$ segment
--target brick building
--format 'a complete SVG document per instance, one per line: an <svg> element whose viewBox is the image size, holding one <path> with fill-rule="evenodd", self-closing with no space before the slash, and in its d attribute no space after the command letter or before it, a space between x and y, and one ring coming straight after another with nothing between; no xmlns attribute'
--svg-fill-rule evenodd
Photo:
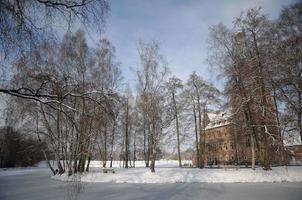
<svg viewBox="0 0 302 200"><path fill-rule="evenodd" d="M250 140L247 135L241 135L240 139L235 133L234 123L233 125L232 121L231 114L226 112L217 112L215 113L211 113L205 114L205 139L201 145L206 145L205 156L205 161L207 164L211 163L220 165L223 164L234 164L238 162L246 161L251 159Z"/></svg>
<svg viewBox="0 0 302 200"><path fill-rule="evenodd" d="M232 165L238 163L245 164L250 164L252 159L251 142L250 132L246 132L236 133L238 130L238 126L237 129L232 121L233 117L230 113L226 112L217 112L215 113L208 113L204 115L205 121L205 140L200 141L200 146L202 149L205 145L205 158L204 160L206 165L210 164L219 165ZM270 150L271 158L273 162L278 162L280 159L280 151L281 150L277 151L272 144L272 141L268 141L271 145ZM257 148L255 148L256 154L257 156ZM259 160L256 156L256 162Z"/></svg>
<svg viewBox="0 0 302 200"><path fill-rule="evenodd" d="M225 112L210 113L205 114L205 139L204 144L200 144L206 146L205 150L206 155L205 159L206 163L212 162L215 164L230 163L234 161L236 157L235 138L234 130L233 125L231 122L230 115Z"/></svg>
<svg viewBox="0 0 302 200"><path fill-rule="evenodd" d="M250 49L247 45L246 40L246 36L244 32L240 32L235 36L234 51L235 49L236 60L230 70L227 92L230 99L230 112L205 113L203 119L203 126L204 130L200 132L200 150L201 148L200 159L206 163L220 164L251 163L253 158L261 163L262 166L269 170L271 163L279 162L285 158L283 146L283 142L280 131L278 127L278 122L276 114L276 104L272 96L272 92L264 80L267 75L258 59L253 58L246 59L250 54Z"/></svg>
<svg viewBox="0 0 302 200"><path fill-rule="evenodd" d="M290 146L286 146L285 148L288 153L290 161L295 164L296 163L302 163L302 145L292 145Z"/></svg>

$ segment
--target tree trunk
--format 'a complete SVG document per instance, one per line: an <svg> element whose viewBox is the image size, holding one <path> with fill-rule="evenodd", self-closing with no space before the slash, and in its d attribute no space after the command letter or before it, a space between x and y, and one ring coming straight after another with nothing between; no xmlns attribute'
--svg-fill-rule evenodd
<svg viewBox="0 0 302 200"><path fill-rule="evenodd" d="M176 126L177 140L178 157L179 167L182 167L181 159L180 146L180 134L179 127L178 114L177 103L176 105L175 95L176 94L172 93L172 98L174 107L175 115Z"/></svg>
<svg viewBox="0 0 302 200"><path fill-rule="evenodd" d="M136 130L134 133L133 149L133 167L135 168L136 154Z"/></svg>
<svg viewBox="0 0 302 200"><path fill-rule="evenodd" d="M255 144L253 135L252 134L250 135L251 145L252 159L252 169L255 170Z"/></svg>
<svg viewBox="0 0 302 200"><path fill-rule="evenodd" d="M203 139L203 143L204 155L204 165L206 165L206 156L208 152L207 153L206 144L206 120L205 122L206 116L206 103L203 108L203 137L204 135Z"/></svg>
<svg viewBox="0 0 302 200"><path fill-rule="evenodd" d="M57 161L58 170L59 174L63 174L64 172L64 170L61 164L61 162L59 156L58 157L57 153L55 153L56 163Z"/></svg>
<svg viewBox="0 0 302 200"><path fill-rule="evenodd" d="M42 152L45 159L49 167L53 174L54 175L56 175L56 173L49 160L45 151L45 150L42 149ZM36 131L39 143L43 142L42 141L40 137L39 130L39 121L38 114L37 112L36 123Z"/></svg>
<svg viewBox="0 0 302 200"><path fill-rule="evenodd" d="M200 167L200 161L199 146L198 131L197 119L196 112L195 102L193 100L193 112L194 118L195 132L196 148L196 166L199 167Z"/></svg>
<svg viewBox="0 0 302 200"><path fill-rule="evenodd" d="M91 156L89 154L88 159L86 168L86 172L89 172L89 168L91 159Z"/></svg>
<svg viewBox="0 0 302 200"><path fill-rule="evenodd" d="M252 156L251 160L252 164L252 168L255 169L256 155L255 146L255 142L257 147L257 148L260 152L260 148L259 141L257 138L257 134L254 126L251 125L255 122L254 121L251 109L251 100L250 100L248 101L247 101L243 108L243 112L247 129L247 130L252 132L250 134L251 146L251 152ZM243 84L242 78L242 74L239 74L239 76L237 80L236 79L236 84L239 90L239 92L242 98L245 99L249 99L245 88ZM236 71L239 71L237 68Z"/></svg>
<svg viewBox="0 0 302 200"><path fill-rule="evenodd" d="M145 153L145 161L146 167L149 167L150 163L151 147L151 138L150 134L151 134L150 128L150 124L148 122L147 126L148 134L146 134L146 138L147 146L146 144L147 151Z"/></svg>
<svg viewBox="0 0 302 200"><path fill-rule="evenodd" d="M127 98L126 112L125 127L125 156L124 154L125 160L125 168L128 168L128 164L129 152L129 135L128 137L129 131L129 109L128 100Z"/></svg>
<svg viewBox="0 0 302 200"><path fill-rule="evenodd" d="M260 88L261 96L262 117L262 131L264 143L263 158L263 166L264 170L271 170L271 165L270 167L271 162L269 156L268 148L269 149L267 138L267 132L266 132L268 127L267 126L267 107L266 90L266 86L264 80L264 75L263 66L260 57L260 53L258 47L258 42L256 38L256 33L252 31L253 39L254 46L257 58L258 64L258 72Z"/></svg>
<svg viewBox="0 0 302 200"><path fill-rule="evenodd" d="M112 168L113 156L114 141L115 137L115 133L116 123L116 119L114 119L113 126L112 135L111 142L110 157L110 168Z"/></svg>
<svg viewBox="0 0 302 200"><path fill-rule="evenodd" d="M152 144L152 149L151 156L150 161L151 159L150 169L153 174L155 171L155 165L156 155L156 151L154 145L156 144Z"/></svg>
<svg viewBox="0 0 302 200"><path fill-rule="evenodd" d="M146 167L148 167L147 158L146 143L146 131L145 118L142 120L144 120L143 123L143 144L144 158Z"/></svg>
<svg viewBox="0 0 302 200"><path fill-rule="evenodd" d="M152 129L151 131L150 129L150 145L149 143L150 147L150 158L151 162L150 167L151 172L154 173L155 171L155 167L156 153L156 149L155 128L155 121L153 118Z"/></svg>
<svg viewBox="0 0 302 200"><path fill-rule="evenodd" d="M124 155L125 155L124 151L125 145L124 146L125 142L125 136L123 133L122 138L122 144L121 142L122 145L120 155L120 161L122 162L122 166L124 169L124 167L125 161L124 163L125 160ZM121 165L120 166L121 168Z"/></svg>
<svg viewBox="0 0 302 200"><path fill-rule="evenodd" d="M77 162L78 162L76 158L75 157L73 165L73 169L74 173L77 173L78 169L77 171Z"/></svg>
<svg viewBox="0 0 302 200"><path fill-rule="evenodd" d="M107 167L106 166L107 160L107 125L105 125L106 127L105 126L104 137L104 145L103 160L103 168Z"/></svg>
<svg viewBox="0 0 302 200"><path fill-rule="evenodd" d="M201 123L202 125L201 118L201 111L200 98L198 93L197 98L198 112L198 116L199 132L200 137L199 140L201 154L201 158L202 157L199 162L199 167L202 167L200 168L204 167L204 162L205 156L204 154L205 152L203 148L202 141L202 127Z"/></svg>
<svg viewBox="0 0 302 200"><path fill-rule="evenodd" d="M281 162L278 163L282 165L287 165L287 162L285 160L285 154L286 154L284 146L283 137L280 123L279 112L277 101L276 93L276 89L274 83L272 84L273 90L273 98L275 109L274 108L277 121L277 125L278 129L277 128L279 135L279 141L281 149Z"/></svg>
<svg viewBox="0 0 302 200"><path fill-rule="evenodd" d="M298 94L298 109L297 116L298 120L297 118L298 127L300 135L300 139L301 139L300 141L302 142L302 94L300 91ZM300 87L302 87L301 85ZM301 78L301 75L300 76Z"/></svg>
<svg viewBox="0 0 302 200"><path fill-rule="evenodd" d="M153 155L151 155L151 160L150 169L153 174L155 171L155 159L153 159Z"/></svg>

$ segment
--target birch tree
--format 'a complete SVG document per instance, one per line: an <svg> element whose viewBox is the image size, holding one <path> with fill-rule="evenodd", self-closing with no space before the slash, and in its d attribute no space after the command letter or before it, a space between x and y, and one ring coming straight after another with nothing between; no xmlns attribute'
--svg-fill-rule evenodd
<svg viewBox="0 0 302 200"><path fill-rule="evenodd" d="M138 94L142 97L144 105L142 111L144 118L146 122L146 126L145 130L148 131L148 137L149 153L151 162L150 167L151 172L155 172L155 164L157 153L158 147L161 137L163 129L164 122L163 117L163 98L165 86L166 79L168 74L167 64L164 58L159 51L159 46L154 42L148 43L144 43L140 42L139 49L140 63L140 67L137 72L138 84Z"/></svg>
<svg viewBox="0 0 302 200"><path fill-rule="evenodd" d="M171 100L172 107L173 117L175 121L176 130L177 146L178 157L179 167L182 167L181 160L181 156L180 143L181 145L180 138L180 122L179 120L180 106L176 99L178 94L178 90L181 89L182 89L183 85L181 80L175 77L171 77L173 78L170 78L168 83L167 84L169 95L171 96Z"/></svg>

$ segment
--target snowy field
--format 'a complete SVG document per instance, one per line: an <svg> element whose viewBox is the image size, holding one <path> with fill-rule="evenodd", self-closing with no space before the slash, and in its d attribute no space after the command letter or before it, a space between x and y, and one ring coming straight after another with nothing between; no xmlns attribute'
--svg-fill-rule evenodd
<svg viewBox="0 0 302 200"><path fill-rule="evenodd" d="M48 168L42 167L19 167L17 168L0 168L0 178L4 176L15 176L22 175L33 174L41 172L48 172L49 170L49 174L51 174L50 170Z"/></svg>
<svg viewBox="0 0 302 200"><path fill-rule="evenodd" d="M156 173L151 173L149 169L144 167L144 162L136 162L136 168L130 168L128 169L120 168L121 162L114 162L114 167L115 173L102 173L101 161L93 161L91 164L90 172L76 177L68 177L67 174L53 176L52 178L55 179L65 181L80 180L83 182L100 182L123 183L188 183L192 182L215 183L253 182L302 182L302 166L291 166L286 168L284 167L274 167L272 171L265 171L258 167L254 172L251 168L245 169L228 168L222 169L208 169L186 168L177 168L178 162L169 160L161 160L156 162ZM189 161L184 161L183 164L185 163L189 164Z"/></svg>

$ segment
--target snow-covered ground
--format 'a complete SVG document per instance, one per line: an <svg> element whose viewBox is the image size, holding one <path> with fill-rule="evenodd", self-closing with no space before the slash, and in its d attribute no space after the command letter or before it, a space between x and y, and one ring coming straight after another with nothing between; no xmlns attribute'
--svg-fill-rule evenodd
<svg viewBox="0 0 302 200"><path fill-rule="evenodd" d="M49 171L49 172L51 171L47 168L41 167L21 167L17 168L9 168L1 169L0 167L0 177L5 176L13 176L17 175L32 174L38 172L45 171Z"/></svg>
<svg viewBox="0 0 302 200"><path fill-rule="evenodd" d="M136 168L130 168L128 169L120 168L120 162L114 162L114 167L115 173L103 173L102 170L100 161L93 161L91 164L90 172L77 177L68 177L67 174L53 176L54 179L65 181L78 180L85 182L102 182L125 183L172 183L195 182L221 183L244 182L302 182L302 166L291 166L286 168L284 167L275 167L270 171L265 171L258 167L254 172L251 168L245 169L228 168L222 169L208 169L186 168L178 168L177 166L178 162L169 160L161 160L156 162L156 173L151 173L149 169L144 167L144 162L136 162ZM182 162L189 164L189 161Z"/></svg>

